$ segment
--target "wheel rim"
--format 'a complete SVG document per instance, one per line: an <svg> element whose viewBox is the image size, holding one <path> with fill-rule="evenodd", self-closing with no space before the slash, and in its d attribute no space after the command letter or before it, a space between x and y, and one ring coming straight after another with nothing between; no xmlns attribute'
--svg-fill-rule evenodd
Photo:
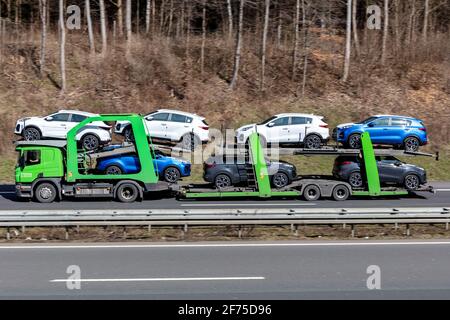
<svg viewBox="0 0 450 320"><path fill-rule="evenodd" d="M115 167L111 167L107 168L106 173L109 175L117 175L122 173L120 169L120 168L113 166Z"/></svg>
<svg viewBox="0 0 450 320"><path fill-rule="evenodd" d="M176 182L179 178L179 174L177 169L173 168L170 168L166 170L165 177L166 181L171 182Z"/></svg>
<svg viewBox="0 0 450 320"><path fill-rule="evenodd" d="M53 194L53 192L51 188L49 187L44 187L40 189L39 194L42 199L47 200L52 198Z"/></svg>
<svg viewBox="0 0 450 320"><path fill-rule="evenodd" d="M276 174L273 179L275 187L279 188L283 187L287 185L287 177L283 174Z"/></svg>
<svg viewBox="0 0 450 320"><path fill-rule="evenodd" d="M306 191L307 198L311 199L315 199L317 197L318 193L318 191L314 188L308 188Z"/></svg>
<svg viewBox="0 0 450 320"><path fill-rule="evenodd" d="M417 151L417 150L419 147L419 143L417 139L413 138L410 138L406 140L405 145L407 151Z"/></svg>
<svg viewBox="0 0 450 320"><path fill-rule="evenodd" d="M88 136L84 138L83 143L84 147L89 150L95 149L97 147L98 143L97 138L92 136Z"/></svg>
<svg viewBox="0 0 450 320"><path fill-rule="evenodd" d="M229 187L231 185L231 181L230 180L227 176L221 175L216 178L216 186L219 188Z"/></svg>
<svg viewBox="0 0 450 320"><path fill-rule="evenodd" d="M410 175L405 178L405 185L407 188L408 189L415 189L417 188L419 184L419 180L416 176L412 175Z"/></svg>
<svg viewBox="0 0 450 320"><path fill-rule="evenodd" d="M343 187L339 187L336 191L336 197L339 199L344 199L347 195L347 190Z"/></svg>
<svg viewBox="0 0 450 320"><path fill-rule="evenodd" d="M126 200L130 200L133 199L135 193L133 188L131 187L124 187L123 189L122 187L121 194L122 198Z"/></svg>
<svg viewBox="0 0 450 320"><path fill-rule="evenodd" d="M350 176L349 181L349 183L354 187L361 187L363 183L362 181L362 177L360 173L354 173Z"/></svg>
<svg viewBox="0 0 450 320"><path fill-rule="evenodd" d="M360 148L361 145L360 136L356 135L350 137L349 144L351 147L357 149L355 148Z"/></svg>
<svg viewBox="0 0 450 320"><path fill-rule="evenodd" d="M309 149L319 149L321 144L321 139L317 136L310 136L312 137L308 137L306 143L306 147Z"/></svg>
<svg viewBox="0 0 450 320"><path fill-rule="evenodd" d="M24 132L25 140L30 141L35 140L39 140L40 136L40 135L37 129L30 128L32 129L28 129Z"/></svg>
<svg viewBox="0 0 450 320"><path fill-rule="evenodd" d="M128 141L132 141L134 137L132 132L131 129L126 129L125 134L125 139Z"/></svg>

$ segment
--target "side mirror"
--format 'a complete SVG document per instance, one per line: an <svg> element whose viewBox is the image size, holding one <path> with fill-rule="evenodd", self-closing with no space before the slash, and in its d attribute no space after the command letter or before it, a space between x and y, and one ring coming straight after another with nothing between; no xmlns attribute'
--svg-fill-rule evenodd
<svg viewBox="0 0 450 320"><path fill-rule="evenodd" d="M153 119L153 117L151 116L147 116L145 119L145 120L150 121L154 120Z"/></svg>
<svg viewBox="0 0 450 320"><path fill-rule="evenodd" d="M402 162L398 161L397 161L393 164L396 166L401 166L402 164Z"/></svg>
<svg viewBox="0 0 450 320"><path fill-rule="evenodd" d="M47 121L52 121L53 119L53 117L51 116L49 116L44 119Z"/></svg>
<svg viewBox="0 0 450 320"><path fill-rule="evenodd" d="M374 123L370 123L369 122L368 127L373 127L376 125Z"/></svg>
<svg viewBox="0 0 450 320"><path fill-rule="evenodd" d="M267 127L271 128L272 126L273 128L275 124L273 123L269 123L268 125L267 123Z"/></svg>

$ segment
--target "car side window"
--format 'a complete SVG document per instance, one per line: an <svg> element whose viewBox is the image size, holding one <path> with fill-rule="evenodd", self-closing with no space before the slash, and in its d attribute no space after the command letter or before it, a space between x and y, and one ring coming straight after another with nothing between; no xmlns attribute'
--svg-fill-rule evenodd
<svg viewBox="0 0 450 320"><path fill-rule="evenodd" d="M289 119L288 117L285 117L277 119L270 123L273 123L273 126L285 126L289 124Z"/></svg>
<svg viewBox="0 0 450 320"><path fill-rule="evenodd" d="M153 115L152 116L152 120L159 121L167 121L169 116L169 113L157 113Z"/></svg>
<svg viewBox="0 0 450 320"><path fill-rule="evenodd" d="M186 116L186 121L184 122L188 123L192 123L193 119L194 118Z"/></svg>
<svg viewBox="0 0 450 320"><path fill-rule="evenodd" d="M58 113L50 116L52 117L52 119L48 121L60 121L67 122L69 119L70 114L66 113Z"/></svg>
<svg viewBox="0 0 450 320"><path fill-rule="evenodd" d="M291 117L291 124L294 125L300 125L307 124L307 118L303 117Z"/></svg>
<svg viewBox="0 0 450 320"><path fill-rule="evenodd" d="M178 114L173 113L172 115L171 113L171 117L170 121L174 122L185 123L186 121L186 116Z"/></svg>
<svg viewBox="0 0 450 320"><path fill-rule="evenodd" d="M404 119L394 118L392 118L391 121L391 126L410 126L411 124L411 122Z"/></svg>
<svg viewBox="0 0 450 320"><path fill-rule="evenodd" d="M83 121L88 117L86 116L85 116L77 114L72 114L71 116L71 120L69 121L79 123Z"/></svg>
<svg viewBox="0 0 450 320"><path fill-rule="evenodd" d="M390 118L382 118L378 119L372 122L373 125L376 126L389 126L390 124Z"/></svg>

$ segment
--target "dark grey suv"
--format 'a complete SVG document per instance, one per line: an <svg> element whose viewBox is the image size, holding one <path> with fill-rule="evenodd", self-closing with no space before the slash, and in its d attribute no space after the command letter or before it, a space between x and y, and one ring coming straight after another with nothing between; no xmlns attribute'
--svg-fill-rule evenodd
<svg viewBox="0 0 450 320"><path fill-rule="evenodd" d="M410 164L405 163L392 156L384 156L382 157L376 157L380 180L381 183L385 185L390 185L403 186L409 190L415 190L427 182L426 172L423 168ZM348 182L354 188L361 188L364 184L364 179L361 170L360 159L356 156L340 156L335 161L333 171L333 175L337 178Z"/></svg>
<svg viewBox="0 0 450 320"><path fill-rule="evenodd" d="M217 188L223 188L247 184L247 185L251 185L255 183L255 178L253 174L253 169L251 164L242 159L221 155L223 156L215 156L211 157L204 162L204 173L203 177L205 181L212 183ZM271 161L266 159L271 185L276 188L282 188L290 184L295 179L297 175L295 166L286 162L280 161Z"/></svg>

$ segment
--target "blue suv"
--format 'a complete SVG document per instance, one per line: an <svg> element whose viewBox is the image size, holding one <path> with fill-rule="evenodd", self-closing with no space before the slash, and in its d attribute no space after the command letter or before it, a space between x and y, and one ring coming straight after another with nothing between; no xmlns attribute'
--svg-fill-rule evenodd
<svg viewBox="0 0 450 320"><path fill-rule="evenodd" d="M341 143L345 146L353 149L357 149L361 148L361 134L369 131L373 144L390 145L396 148L401 148L408 152L414 152L418 151L419 147L427 144L427 131L422 121L411 117L388 115L376 115L357 123L351 123L339 125L333 132L333 137L336 141Z"/></svg>

